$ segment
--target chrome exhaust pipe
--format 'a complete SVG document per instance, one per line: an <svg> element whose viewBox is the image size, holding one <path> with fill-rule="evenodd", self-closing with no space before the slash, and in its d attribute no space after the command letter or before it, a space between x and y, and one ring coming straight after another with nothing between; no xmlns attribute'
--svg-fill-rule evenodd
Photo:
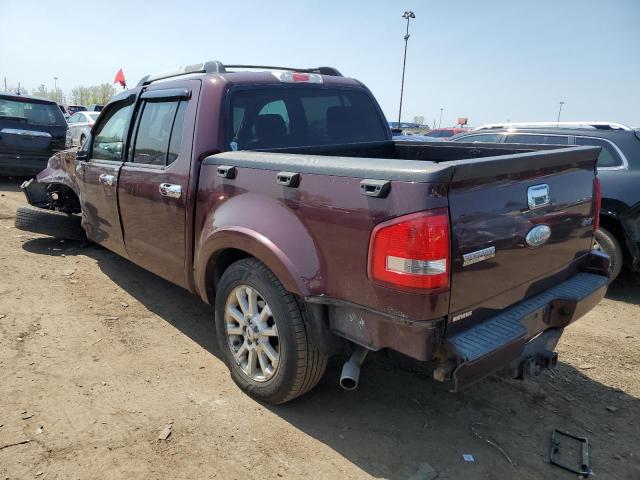
<svg viewBox="0 0 640 480"><path fill-rule="evenodd" d="M343 366L343 367L340 379L340 384L343 389L348 390L354 390L358 387L361 366L369 350L363 347L359 346L354 349L354 350L350 358Z"/></svg>

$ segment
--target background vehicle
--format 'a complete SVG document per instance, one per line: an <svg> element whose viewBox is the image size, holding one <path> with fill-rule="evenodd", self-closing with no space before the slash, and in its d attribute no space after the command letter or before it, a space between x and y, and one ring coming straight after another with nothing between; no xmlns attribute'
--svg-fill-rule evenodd
<svg viewBox="0 0 640 480"><path fill-rule="evenodd" d="M459 133L468 132L468 129L460 128L436 128L438 129L433 129L424 134L427 136L438 138L447 139Z"/></svg>
<svg viewBox="0 0 640 480"><path fill-rule="evenodd" d="M87 138L89 137L91 129L99 115L99 112L84 111L78 112L71 116L67 121L68 122L72 145L83 145Z"/></svg>
<svg viewBox="0 0 640 480"><path fill-rule="evenodd" d="M95 104L91 104L87 106L87 111L92 112L100 112L104 107L104 105Z"/></svg>
<svg viewBox="0 0 640 480"><path fill-rule="evenodd" d="M402 133L397 133L392 131L393 139L395 141L400 141L405 140L403 141L425 142L429 142L442 141L440 139L419 134L412 134L406 135Z"/></svg>
<svg viewBox="0 0 640 480"><path fill-rule="evenodd" d="M615 280L624 264L636 271L640 270L640 132L620 124L612 122L551 122L546 123L512 124L492 124L476 128L473 132L457 136L452 140L460 142L491 142L507 144L589 145L601 147L597 165L602 187L602 207L600 213L600 228L595 237L597 247L609 255L611 259L611 280Z"/></svg>
<svg viewBox="0 0 640 480"><path fill-rule="evenodd" d="M65 119L68 119L70 116L66 109L64 105L60 105L60 103L58 106L62 113Z"/></svg>
<svg viewBox="0 0 640 480"><path fill-rule="evenodd" d="M65 148L67 124L61 111L55 102L36 97L20 95L0 94L0 175L31 175L41 170L45 167L50 156L56 152Z"/></svg>
<svg viewBox="0 0 640 480"><path fill-rule="evenodd" d="M78 105L66 105L66 110L67 112L70 116L80 111L85 111L88 109L84 106Z"/></svg>
<svg viewBox="0 0 640 480"><path fill-rule="evenodd" d="M16 227L48 233L35 218L69 213L68 220L79 219L88 238L196 294L214 306L219 347L236 383L249 394L264 401L281 404L306 392L320 380L330 354L351 353L343 368L341 385L348 390L358 385L360 366L369 350L389 348L422 361L435 362L434 377L458 390L498 370L507 369L514 378L556 364L553 350L565 327L591 309L606 291L608 257L591 249L599 199L595 163L599 149L591 147L467 146L442 142L394 142L381 110L367 87L329 67L293 70L274 67L249 67L210 62L144 77L135 88L118 94L100 115L84 148L55 155L45 170L22 186L32 207L17 210ZM267 70L258 72L233 71L247 68Z"/></svg>

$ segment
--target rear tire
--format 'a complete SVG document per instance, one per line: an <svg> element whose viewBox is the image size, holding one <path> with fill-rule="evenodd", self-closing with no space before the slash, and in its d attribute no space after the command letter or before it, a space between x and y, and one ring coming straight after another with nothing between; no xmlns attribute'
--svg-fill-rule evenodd
<svg viewBox="0 0 640 480"><path fill-rule="evenodd" d="M600 227L594 234L594 247L599 250L607 254L610 258L610 276L609 283L611 283L617 278L621 271L623 265L624 253L618 241L613 234L604 228Z"/></svg>
<svg viewBox="0 0 640 480"><path fill-rule="evenodd" d="M325 371L328 357L310 342L303 315L294 295L287 291L274 274L261 261L251 258L237 261L224 272L217 288L215 307L216 333L219 345L234 382L245 392L258 400L274 404L285 403L309 391L318 383ZM252 311L270 309L269 326L255 327L255 318L242 309L244 302L237 301L237 292L247 292L247 288L257 294L256 307ZM278 358L275 367L271 361L267 369L263 368L265 356L253 360L254 366L259 361L257 368L249 367L249 354L241 355L246 350L245 345L259 349L260 342L272 342L268 358L273 359L273 353L277 350ZM258 334L247 332L252 324ZM269 336L260 336L265 329L270 330ZM233 309L235 315L229 315L229 308ZM254 340L254 336L259 336L259 340ZM250 302L248 295L245 301ZM263 317L261 312L258 319Z"/></svg>
<svg viewBox="0 0 640 480"><path fill-rule="evenodd" d="M29 206L25 206L17 208L15 220L15 227L20 230L47 235L57 238L69 240L86 241L86 236L84 230L81 225L81 218L79 215L67 214L51 210L42 209Z"/></svg>

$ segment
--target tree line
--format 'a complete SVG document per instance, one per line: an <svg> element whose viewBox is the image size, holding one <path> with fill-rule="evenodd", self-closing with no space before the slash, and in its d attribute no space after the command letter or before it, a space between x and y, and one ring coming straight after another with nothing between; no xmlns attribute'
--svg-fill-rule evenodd
<svg viewBox="0 0 640 480"><path fill-rule="evenodd" d="M46 85L42 84L37 88L32 90L32 95L43 98L49 99L61 104L83 105L98 104L103 105L107 103L116 92L115 87L108 83L103 83L99 85L89 86L79 86L72 89L68 96L60 89L48 89Z"/></svg>

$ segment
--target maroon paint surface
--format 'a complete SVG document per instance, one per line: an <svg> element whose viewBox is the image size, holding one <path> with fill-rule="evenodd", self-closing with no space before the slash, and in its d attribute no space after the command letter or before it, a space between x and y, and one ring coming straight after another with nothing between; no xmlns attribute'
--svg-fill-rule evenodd
<svg viewBox="0 0 640 480"><path fill-rule="evenodd" d="M241 249L263 261L291 291L303 296L327 297L361 305L388 315L417 321L444 318L451 310L456 312L479 307L486 312L513 304L577 270L590 247L591 231L588 222L594 162L559 174L534 170L494 179L480 179L472 184L454 183L450 185L394 181L388 198L373 198L361 195L358 178L303 173L299 188L289 188L276 184L276 171L240 168L235 179L219 178L214 164L200 168L203 157L226 150L224 105L227 90L235 84L280 84L270 73L244 73L223 76L211 75L195 79L154 84L146 89L189 87L193 92L185 119L181 154L175 163L165 168L114 162L85 162L90 165L79 181L68 164L51 166L44 177L67 176L69 183L78 185L89 237L157 274L206 297L206 268L211 256L227 248ZM404 292L376 284L367 277L367 256L371 231L376 224L401 215L450 206L452 225L452 292L428 294ZM548 182L553 202L551 207L527 212L526 187ZM554 232L550 243L534 253L522 243L529 229L537 223L548 223ZM462 268L461 255L489 245L497 246L496 259ZM184 188L181 199L159 197L159 183L179 184ZM97 184L98 175L107 171L120 177L117 188ZM357 81L339 77L324 77L327 85L361 86ZM141 87L131 91L139 96Z"/></svg>

